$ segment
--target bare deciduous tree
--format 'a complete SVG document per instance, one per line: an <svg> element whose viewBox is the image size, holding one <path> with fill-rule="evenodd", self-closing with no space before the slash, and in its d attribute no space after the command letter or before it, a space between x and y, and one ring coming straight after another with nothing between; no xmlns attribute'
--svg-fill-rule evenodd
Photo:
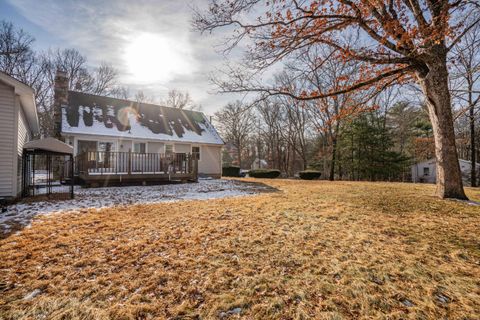
<svg viewBox="0 0 480 320"><path fill-rule="evenodd" d="M245 150L249 136L254 129L254 118L251 109L243 105L240 101L236 101L236 102L228 104L219 111L215 113L215 117L218 124L217 128L218 128L222 136L226 142L230 142L237 150L237 158L240 168L243 164L242 159L242 154Z"/></svg>
<svg viewBox="0 0 480 320"><path fill-rule="evenodd" d="M466 113L469 121L469 134L471 169L470 176L471 186L477 186L477 179L476 156L477 152L475 134L475 126L478 110L480 103L480 26L474 26L465 36L462 42L458 43L453 50L453 56L452 60L453 69L452 76L454 84L453 95L454 99L458 101L461 107L457 117L461 116Z"/></svg>
<svg viewBox="0 0 480 320"><path fill-rule="evenodd" d="M245 38L251 41L247 55L247 64L257 72L287 58L296 56L300 50L313 45L328 46L338 51L337 61L359 61L364 65L352 83L336 91L318 91L302 92L299 96L282 88L267 86L257 79L247 78L240 73L234 73L225 81L219 81L220 90L226 92L256 92L266 95L287 95L300 100L314 100L368 88L380 89L390 83L416 82L424 94L435 138L437 165L437 196L444 198L467 199L463 187L455 142L451 98L448 85L449 72L447 65L447 57L452 49L473 26L480 22L480 18L470 19L480 7L477 1L463 0L437 0L363 1L357 0L297 1L270 1L265 5L262 1L222 0L212 1L207 14L195 14L194 27L203 32L211 32L219 28L230 27L236 28L227 42L227 50L236 46ZM362 40L355 47L344 41L342 35L355 34ZM262 13L257 17L252 17L256 9Z"/></svg>
<svg viewBox="0 0 480 320"><path fill-rule="evenodd" d="M33 54L31 47L31 45L35 39L26 33L21 29L16 28L12 23L4 21L0 21L0 70L6 73L17 77L19 73L18 67L23 65L32 58Z"/></svg>

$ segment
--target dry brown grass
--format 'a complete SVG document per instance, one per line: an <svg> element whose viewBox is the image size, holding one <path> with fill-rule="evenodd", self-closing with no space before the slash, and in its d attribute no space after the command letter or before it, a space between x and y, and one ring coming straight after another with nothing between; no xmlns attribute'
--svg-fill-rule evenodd
<svg viewBox="0 0 480 320"><path fill-rule="evenodd" d="M408 184L263 180L282 191L252 197L113 208L81 214L65 214L42 218L29 228L0 242L0 291L0 318L11 319L213 319L222 317L255 319L478 319L480 314L480 207L452 201L443 201L433 197L433 186ZM42 293L27 302L22 298L36 288ZM480 202L480 190L468 189L467 194ZM229 312L235 308L241 308L240 314Z"/></svg>

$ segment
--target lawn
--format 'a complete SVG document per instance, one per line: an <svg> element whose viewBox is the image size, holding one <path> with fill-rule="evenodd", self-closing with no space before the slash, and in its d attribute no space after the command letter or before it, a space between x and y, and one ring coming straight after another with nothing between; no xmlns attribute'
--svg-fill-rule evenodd
<svg viewBox="0 0 480 320"><path fill-rule="evenodd" d="M274 180L257 180L276 188L278 192L236 198L129 206L38 217L31 227L0 241L0 318L5 319L237 319L480 319L480 207L462 202L442 200L433 197L434 186L413 184ZM466 189L472 200L480 201L480 189Z"/></svg>

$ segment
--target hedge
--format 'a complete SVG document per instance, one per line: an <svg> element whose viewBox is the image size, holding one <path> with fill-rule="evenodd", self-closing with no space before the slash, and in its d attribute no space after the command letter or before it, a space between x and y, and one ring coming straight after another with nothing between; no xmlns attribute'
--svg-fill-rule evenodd
<svg viewBox="0 0 480 320"><path fill-rule="evenodd" d="M259 169L255 170L251 170L249 171L249 175L250 177L259 178L276 178L280 175L280 171L275 169Z"/></svg>
<svg viewBox="0 0 480 320"><path fill-rule="evenodd" d="M240 167L234 166L228 166L222 168L222 176L231 177L240 177Z"/></svg>
<svg viewBox="0 0 480 320"><path fill-rule="evenodd" d="M317 179L321 176L321 172L319 171L310 170L306 170L304 171L300 171L299 173L299 177L304 180L310 180Z"/></svg>

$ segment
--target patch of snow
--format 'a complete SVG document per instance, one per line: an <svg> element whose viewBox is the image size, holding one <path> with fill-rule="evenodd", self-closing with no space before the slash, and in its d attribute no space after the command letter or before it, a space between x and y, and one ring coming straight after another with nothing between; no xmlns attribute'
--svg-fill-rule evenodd
<svg viewBox="0 0 480 320"><path fill-rule="evenodd" d="M12 226L27 226L34 216L93 208L99 209L107 207L140 204L147 204L188 200L201 200L243 196L257 194L261 187L254 185L231 180L212 179L214 180L200 179L198 183L172 184L149 186L132 186L116 187L94 188L82 188L75 185L75 199L56 201L43 201L28 203L18 203L7 207L6 212L0 214L0 235L11 232Z"/></svg>
<svg viewBox="0 0 480 320"><path fill-rule="evenodd" d="M41 294L42 291L40 289L36 289L34 290L25 296L23 299L24 300L28 301L33 299L34 298L38 295Z"/></svg>

